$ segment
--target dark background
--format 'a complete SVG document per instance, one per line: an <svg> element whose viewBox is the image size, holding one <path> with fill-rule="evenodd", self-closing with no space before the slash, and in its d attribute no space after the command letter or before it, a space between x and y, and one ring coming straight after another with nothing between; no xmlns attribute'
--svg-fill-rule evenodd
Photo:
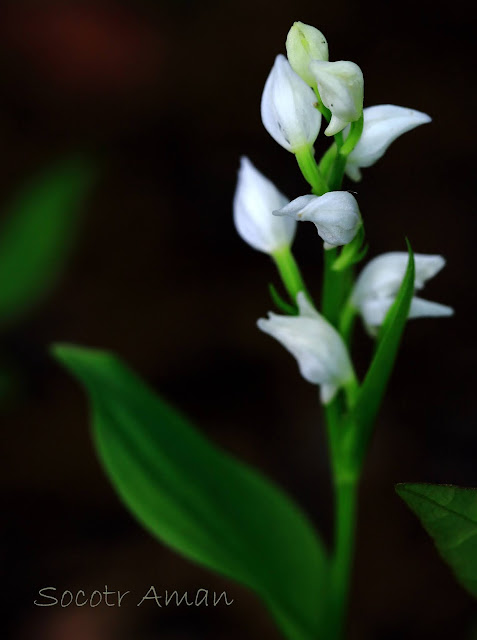
<svg viewBox="0 0 477 640"><path fill-rule="evenodd" d="M303 382L287 352L256 329L255 320L271 308L266 283L278 280L270 260L242 243L233 229L231 205L240 155L245 154L291 198L306 190L292 156L277 146L260 124L259 103L264 81L294 19L320 27L329 41L331 58L357 61L365 74L365 105L392 103L431 113L434 122L402 137L376 166L365 171L363 184L348 187L357 191L373 255L403 248L406 234L417 252L444 254L448 267L426 288L425 297L456 307L454 319L410 321L363 479L349 639L468 638L477 618L477 606L454 581L416 520L394 493L394 482L423 481L477 486L475 287L475 92L472 26L465 3L346 1L341 3L192 0L108 2L3 2L0 12L0 202L4 204L25 179L73 150L89 154L98 165L98 182L86 206L78 243L58 286L30 316L2 336L2 363L13 375L12 392L2 410L2 461L1 465L4 637L19 640L279 639L279 634L259 602L246 590L194 566L151 539L122 507L97 462L90 439L86 401L78 385L47 356L50 342L67 341L114 350L167 397L188 413L214 441L261 469L297 499L329 540L331 527L330 493L321 418L314 387ZM144 594L152 583L160 590L226 589L235 605L213 609L155 609L155 605L117 609L38 609L32 605L39 587L101 589L105 586ZM294 248L310 288L318 295L322 253L313 229L303 224ZM362 365L371 345L361 331L357 359ZM321 135L317 152L326 148Z"/></svg>

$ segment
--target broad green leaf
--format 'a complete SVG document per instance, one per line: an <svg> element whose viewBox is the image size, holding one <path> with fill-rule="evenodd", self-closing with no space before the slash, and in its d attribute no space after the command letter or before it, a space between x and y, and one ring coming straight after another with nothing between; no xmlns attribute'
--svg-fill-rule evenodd
<svg viewBox="0 0 477 640"><path fill-rule="evenodd" d="M408 243L409 258L405 276L395 300L388 312L380 331L378 345L372 361L361 387L351 417L358 427L357 431L359 439L358 450L360 460L364 457L372 431L373 425L377 415L393 369L399 346L408 316L414 290L415 270L413 251Z"/></svg>
<svg viewBox="0 0 477 640"><path fill-rule="evenodd" d="M84 197L92 181L92 171L89 165L81 161L70 158L50 169L23 187L6 211L6 217L2 217L3 225L0 226L0 326L5 325L27 311L50 289L61 272L76 235L78 211Z"/></svg>
<svg viewBox="0 0 477 640"><path fill-rule="evenodd" d="M110 480L127 507L150 533L189 559L236 580L254 590L265 602L289 640L316 640L320 635L323 613L326 606L326 557L322 546L311 526L298 507L277 488L258 473L213 445L113 355L106 352L65 345L56 345L53 354L86 386L92 405L94 439L100 459Z"/></svg>
<svg viewBox="0 0 477 640"><path fill-rule="evenodd" d="M441 556L452 568L459 582L473 595L477 598L477 489L462 488L448 485L414 484L397 484L396 491L419 518L422 524L428 533L433 539Z"/></svg>

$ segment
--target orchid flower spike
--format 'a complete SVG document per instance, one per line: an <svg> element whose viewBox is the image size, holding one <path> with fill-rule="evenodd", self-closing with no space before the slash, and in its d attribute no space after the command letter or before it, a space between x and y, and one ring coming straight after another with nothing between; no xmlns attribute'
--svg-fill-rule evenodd
<svg viewBox="0 0 477 640"><path fill-rule="evenodd" d="M349 123L359 120L363 112L364 81L362 71L358 65L349 61L341 61L331 62L314 60L310 64L310 69L314 76L322 102L331 112L332 116L329 124L324 133L328 136L332 136L344 129Z"/></svg>
<svg viewBox="0 0 477 640"><path fill-rule="evenodd" d="M274 216L286 216L298 221L310 221L314 223L320 236L324 241L326 249L347 244L354 238L361 224L361 218L357 201L351 193L344 191L332 191L321 196L309 195L300 196L280 209L273 211Z"/></svg>
<svg viewBox="0 0 477 640"><path fill-rule="evenodd" d="M311 87L315 86L316 81L309 68L310 62L314 60L329 61L328 44L325 37L319 30L312 26L299 22L295 22L288 33L286 41L287 56L292 69Z"/></svg>
<svg viewBox="0 0 477 640"><path fill-rule="evenodd" d="M255 249L270 255L279 250L292 244L296 228L296 222L290 219L279 219L271 214L278 207L283 207L288 203L288 199L276 188L274 184L257 170L247 157L242 157L238 176L238 180L233 203L234 221L236 229L241 238Z"/></svg>
<svg viewBox="0 0 477 640"><path fill-rule="evenodd" d="M321 114L315 106L316 100L314 92L306 83L292 68L286 58L282 55L278 55L271 71L266 81L261 102L261 115L263 124L270 135L285 149L294 153L305 147L313 145L319 133L321 122Z"/></svg>
<svg viewBox="0 0 477 640"><path fill-rule="evenodd" d="M408 254L404 252L391 252L380 255L369 262L358 277L351 295L351 305L359 311L369 334L375 336L383 322L389 309L394 301L404 277L408 261ZM435 276L445 266L445 259L439 255L433 255L415 254L415 290L423 289L425 282ZM444 317L453 315L453 309L448 306L422 299L418 297L413 297L408 318L427 317Z"/></svg>
<svg viewBox="0 0 477 640"><path fill-rule="evenodd" d="M352 180L358 181L362 178L360 169L369 167L376 163L384 154L392 142L401 135L420 125L431 122L431 118L426 114L415 110L394 105L377 105L363 109L364 121L363 130L359 141L354 149L348 157L346 167L346 173Z"/></svg>
<svg viewBox="0 0 477 640"><path fill-rule="evenodd" d="M257 323L259 329L275 338L296 358L301 375L308 381L313 384L321 385L320 393L322 403L327 404L332 400L338 389L353 380L354 373L347 349L339 333L314 308L306 298L303 292L297 294L297 302L299 310L299 316L282 316L270 312L267 319L259 319Z"/></svg>

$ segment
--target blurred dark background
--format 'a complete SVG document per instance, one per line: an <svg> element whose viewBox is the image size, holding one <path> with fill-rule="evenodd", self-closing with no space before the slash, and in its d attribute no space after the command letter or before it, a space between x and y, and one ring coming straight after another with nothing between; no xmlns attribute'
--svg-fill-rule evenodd
<svg viewBox="0 0 477 640"><path fill-rule="evenodd" d="M426 288L424 297L455 306L455 319L410 321L370 455L362 487L349 636L351 640L470 638L477 619L477 606L455 582L415 518L393 492L396 481L422 481L477 486L475 237L477 230L475 194L475 63L469 3L346 1L340 3L195 0L49 1L4 0L0 10L0 205L29 177L73 150L91 156L99 169L95 188L87 202L76 247L58 286L26 319L2 334L0 353L11 389L2 409L2 606L2 636L14 640L100 640L279 639L278 631L258 600L244 589L188 563L149 537L123 508L100 468L90 441L87 405L79 386L47 355L50 342L67 341L114 350L158 389L190 415L213 440L266 473L297 499L329 540L331 531L331 500L321 418L314 387L303 382L290 355L256 329L254 321L272 307L266 284L278 280L270 260L242 243L233 229L231 205L240 154L245 154L291 198L306 190L292 156L278 147L261 126L259 103L264 81L294 19L320 27L328 39L332 59L351 59L363 67L366 105L393 103L431 113L434 122L402 137L376 166L364 172L364 182L355 187L367 227L371 255L403 248L406 234L417 252L444 254L448 267ZM159 590L227 589L234 606L202 609L140 607L40 609L32 605L41 587L146 591L152 583ZM295 249L310 288L318 295L322 252L312 227L299 228ZM370 344L361 331L357 359L364 365ZM317 151L326 149L322 135Z"/></svg>

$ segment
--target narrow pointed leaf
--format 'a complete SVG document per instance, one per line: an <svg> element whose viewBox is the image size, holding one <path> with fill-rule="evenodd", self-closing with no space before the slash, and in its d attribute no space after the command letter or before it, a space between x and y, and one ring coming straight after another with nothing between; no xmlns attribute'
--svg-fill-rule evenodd
<svg viewBox="0 0 477 640"><path fill-rule="evenodd" d="M7 210L0 229L0 327L16 319L36 303L52 286L61 273L72 246L76 233L79 208L92 182L92 169L88 164L78 160L68 159L60 165L52 168L23 187L16 196Z"/></svg>
<svg viewBox="0 0 477 640"><path fill-rule="evenodd" d="M396 491L418 517L428 534L432 537L441 556L450 566L454 572L457 579L473 596L477 598L477 489L470 489L447 485L417 484L406 483L397 485Z"/></svg>
<svg viewBox="0 0 477 640"><path fill-rule="evenodd" d="M380 331L378 344L370 366L360 389L356 403L350 418L358 425L357 433L360 440L358 446L359 452L358 457L362 459L367 448L372 429L391 375L397 355L399 346L408 316L414 289L415 270L413 252L408 242L409 260L404 278L395 300L388 312Z"/></svg>
<svg viewBox="0 0 477 640"><path fill-rule="evenodd" d="M326 597L326 561L324 549L308 521L297 506L270 482L255 471L213 445L114 356L105 352L58 344L53 353L85 386L91 401L94 437L99 457L109 478L123 502L148 531L167 545L192 560L252 588L263 600L289 640L315 640L319 637Z"/></svg>

